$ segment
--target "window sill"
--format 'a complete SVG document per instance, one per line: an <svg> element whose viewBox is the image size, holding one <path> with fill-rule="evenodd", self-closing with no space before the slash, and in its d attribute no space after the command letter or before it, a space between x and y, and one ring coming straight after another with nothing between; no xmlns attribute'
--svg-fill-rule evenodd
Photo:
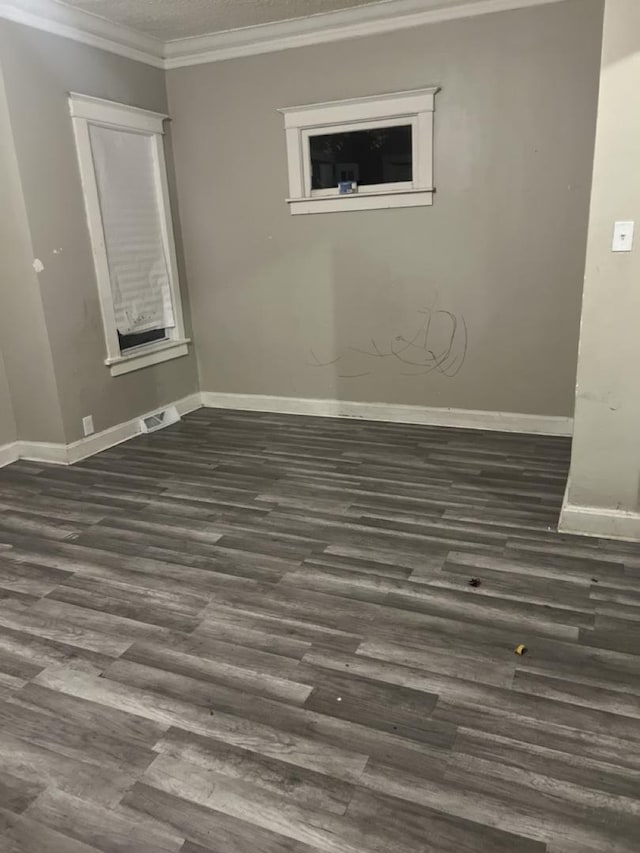
<svg viewBox="0 0 640 853"><path fill-rule="evenodd" d="M160 344L143 346L125 355L106 359L105 363L110 369L111 376L117 376L187 355L190 339L164 341Z"/></svg>
<svg viewBox="0 0 640 853"><path fill-rule="evenodd" d="M410 189L400 191L367 193L361 192L351 194L297 198L286 199L292 215L350 211L429 206L433 204L433 189Z"/></svg>

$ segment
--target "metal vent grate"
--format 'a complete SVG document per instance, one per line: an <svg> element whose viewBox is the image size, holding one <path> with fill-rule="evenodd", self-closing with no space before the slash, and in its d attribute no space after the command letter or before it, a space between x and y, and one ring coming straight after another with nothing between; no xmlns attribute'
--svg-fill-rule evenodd
<svg viewBox="0 0 640 853"><path fill-rule="evenodd" d="M139 423L141 432L146 433L153 432L175 423L181 419L179 414L175 406L170 406L168 408L144 417L140 419Z"/></svg>

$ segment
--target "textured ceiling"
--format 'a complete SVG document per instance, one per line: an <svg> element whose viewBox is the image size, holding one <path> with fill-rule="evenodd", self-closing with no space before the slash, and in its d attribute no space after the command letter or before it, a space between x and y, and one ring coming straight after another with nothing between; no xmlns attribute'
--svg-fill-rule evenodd
<svg viewBox="0 0 640 853"><path fill-rule="evenodd" d="M96 15L115 23L122 24L164 41L296 18L368 4L378 0L64 0L64 4Z"/></svg>

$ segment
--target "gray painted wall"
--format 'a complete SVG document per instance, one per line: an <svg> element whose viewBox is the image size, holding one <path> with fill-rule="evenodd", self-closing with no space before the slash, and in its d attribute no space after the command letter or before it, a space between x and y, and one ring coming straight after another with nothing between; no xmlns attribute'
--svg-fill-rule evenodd
<svg viewBox="0 0 640 853"><path fill-rule="evenodd" d="M38 278L64 425L64 440L71 442L82 437L81 418L92 413L97 431L132 418L197 390L197 373L194 355L113 378L104 364L105 348L96 284L67 99L70 90L165 112L167 105L163 71L65 39L0 20L0 47L10 114L29 223L33 255L41 260L45 268ZM31 394L32 388L16 388L11 384L14 394ZM183 280L186 321L189 329L189 313ZM174 216L180 245L178 212L174 203ZM43 365L41 353L31 356L38 366ZM52 434L42 440L61 441Z"/></svg>
<svg viewBox="0 0 640 853"><path fill-rule="evenodd" d="M9 437L5 441L0 435L0 444L19 439L34 441L65 441L49 340L46 328L38 278L32 266L34 257L3 80L2 69L0 68L0 257L2 261L0 276L0 337L5 375L3 386L11 392L11 418L5 392L0 403L6 414L0 418Z"/></svg>
<svg viewBox="0 0 640 853"><path fill-rule="evenodd" d="M585 251L600 59L602 0L568 0L562 3L496 14L371 37L170 71L167 76L184 243L202 390L429 405L567 416L573 413L578 328ZM288 182L281 107L433 85L443 86L437 98L435 151L437 196L433 208L291 216L285 203ZM403 339L419 341L429 311L449 311L469 328L466 360L454 378L424 371L413 349L408 365L395 356L380 357ZM435 314L426 348L441 353L449 333L447 314Z"/></svg>
<svg viewBox="0 0 640 853"><path fill-rule="evenodd" d="M0 351L0 448L4 445L14 442L17 437L16 427L8 381L2 353Z"/></svg>

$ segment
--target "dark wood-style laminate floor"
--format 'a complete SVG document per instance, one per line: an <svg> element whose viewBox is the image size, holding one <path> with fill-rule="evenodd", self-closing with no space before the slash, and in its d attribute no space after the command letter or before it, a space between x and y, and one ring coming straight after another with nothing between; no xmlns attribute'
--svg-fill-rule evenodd
<svg viewBox="0 0 640 853"><path fill-rule="evenodd" d="M640 546L558 535L555 529L568 467L569 442L564 439L289 416L200 410L172 428L131 441L68 469L21 461L0 471L0 851L14 853L536 853L624 853L640 850ZM513 653L520 642L530 649L522 659Z"/></svg>

